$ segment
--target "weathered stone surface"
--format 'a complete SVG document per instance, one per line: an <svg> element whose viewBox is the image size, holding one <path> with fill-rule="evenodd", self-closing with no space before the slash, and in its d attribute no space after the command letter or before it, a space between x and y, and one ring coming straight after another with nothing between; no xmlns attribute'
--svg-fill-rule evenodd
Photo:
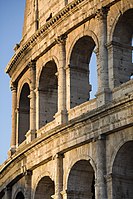
<svg viewBox="0 0 133 199"><path fill-rule="evenodd" d="M133 0L128 1L126 0L102 0L104 1L96 0L34 0L36 1L26 0L26 6L22 40L15 50L15 54L10 61L6 69L11 79L12 103L12 128L11 147L8 153L9 157L0 167L0 198L5 199L38 199L42 198L69 199L74 199L78 198L83 199L120 199L133 198L133 113L133 82L132 78L133 72L133 60L132 56L133 48L132 44L133 26ZM90 76L91 71L90 62L94 51L96 54L96 66L98 87L96 93L96 98L90 100L90 93L94 86L91 85Z"/></svg>

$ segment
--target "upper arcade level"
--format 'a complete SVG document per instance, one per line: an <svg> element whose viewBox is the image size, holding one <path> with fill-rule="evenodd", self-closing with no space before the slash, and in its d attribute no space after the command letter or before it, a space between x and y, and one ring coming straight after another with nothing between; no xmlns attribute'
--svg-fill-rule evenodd
<svg viewBox="0 0 133 199"><path fill-rule="evenodd" d="M24 26L23 33L23 39L6 69L11 78L12 102L12 129L11 150L12 154L21 143L28 143L43 133L46 133L50 130L60 126L69 124L72 121L90 114L95 115L100 108L116 104L123 100L127 100L132 97L133 87L133 82L132 78L133 72L132 53L133 49L132 44L133 26L132 22L133 14L133 1L129 4L126 0L118 1L112 0L96 1L92 0L56 1L51 1L47 4L42 0L33 2L27 1L26 5ZM97 81L97 87L94 94L93 99L89 98L94 87ZM40 21L34 19L36 7L37 5L37 19ZM95 55L95 61L92 62L93 55ZM91 80L91 75L93 78L93 83ZM32 28L34 24L34 31Z"/></svg>

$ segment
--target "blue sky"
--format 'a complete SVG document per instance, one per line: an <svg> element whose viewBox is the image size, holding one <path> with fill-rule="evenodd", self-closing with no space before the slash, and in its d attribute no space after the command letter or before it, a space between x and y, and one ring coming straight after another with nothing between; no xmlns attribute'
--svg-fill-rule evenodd
<svg viewBox="0 0 133 199"><path fill-rule="evenodd" d="M9 86L10 79L8 75L6 74L5 73L5 68L10 59L14 53L13 49L16 43L17 43L21 40L23 23L24 13L25 0L0 0L0 52L0 102L0 165L6 158L7 160L7 151L8 151L10 147L11 127L11 92Z"/></svg>

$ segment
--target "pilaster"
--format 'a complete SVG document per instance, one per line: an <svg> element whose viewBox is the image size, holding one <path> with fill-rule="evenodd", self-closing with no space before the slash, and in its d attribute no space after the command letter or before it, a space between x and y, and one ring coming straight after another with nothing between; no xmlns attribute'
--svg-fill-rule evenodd
<svg viewBox="0 0 133 199"><path fill-rule="evenodd" d="M107 16L109 9L110 8L104 7L103 7L97 11L96 17L98 21L99 27L99 51L97 52L98 62L98 85L97 100L98 98L97 103L98 107L101 106L110 101L110 94L109 85L108 68L108 53L106 45L107 43Z"/></svg>
<svg viewBox="0 0 133 199"><path fill-rule="evenodd" d="M30 130L27 132L26 137L27 142L29 142L33 140L35 138L36 134L36 91L35 93L36 85L36 63L35 61L31 61L29 64L30 75L31 79L30 90Z"/></svg>
<svg viewBox="0 0 133 199"><path fill-rule="evenodd" d="M67 118L66 103L66 40L67 36L66 35L62 35L60 36L56 39L57 45L58 43L59 55L59 59L58 76L58 111L55 115L56 122L59 124L65 123L67 122Z"/></svg>
<svg viewBox="0 0 133 199"><path fill-rule="evenodd" d="M31 183L32 175L32 171L28 170L27 170L25 174L25 199L31 199L31 190L32 192L31 187Z"/></svg>
<svg viewBox="0 0 133 199"><path fill-rule="evenodd" d="M104 135L100 135L96 140L96 162L97 160L96 164L97 168L96 183L95 185L96 191L95 190L96 195L96 199L102 198L103 199L107 199L107 195L106 182L105 175L106 177L106 137Z"/></svg>
<svg viewBox="0 0 133 199"><path fill-rule="evenodd" d="M17 117L17 111L16 113L17 105L17 86L15 82L11 82L11 86L10 86L12 93L12 132L11 137L10 150L8 154L9 154L9 156L13 154L15 152L16 148L16 133Z"/></svg>
<svg viewBox="0 0 133 199"><path fill-rule="evenodd" d="M62 154L56 154L55 158L54 156L56 170L55 173L56 171L55 182L55 192L54 199L61 199L63 198L61 193L63 189L63 161L64 155Z"/></svg>
<svg viewBox="0 0 133 199"><path fill-rule="evenodd" d="M106 175L106 179L107 189L108 199L112 199L113 195L113 191L112 188L113 190L112 185L112 177L113 179L112 173L110 173Z"/></svg>

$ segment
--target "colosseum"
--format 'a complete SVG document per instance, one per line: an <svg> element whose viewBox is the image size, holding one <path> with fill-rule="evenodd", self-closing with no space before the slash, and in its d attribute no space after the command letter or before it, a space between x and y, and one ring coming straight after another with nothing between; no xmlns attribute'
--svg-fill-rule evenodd
<svg viewBox="0 0 133 199"><path fill-rule="evenodd" d="M11 144L8 153L8 158L0 167L0 199L102 199L133 199L133 0L26 0L22 38L19 44L15 44L14 55L11 59L6 68L6 72L10 77L10 84L12 95L12 129ZM94 97L91 98L91 93L95 87L91 82L90 74L92 74L94 80L94 85L97 82L97 89ZM96 63L90 66L92 55L95 55ZM96 68L96 77L94 78L93 73Z"/></svg>

